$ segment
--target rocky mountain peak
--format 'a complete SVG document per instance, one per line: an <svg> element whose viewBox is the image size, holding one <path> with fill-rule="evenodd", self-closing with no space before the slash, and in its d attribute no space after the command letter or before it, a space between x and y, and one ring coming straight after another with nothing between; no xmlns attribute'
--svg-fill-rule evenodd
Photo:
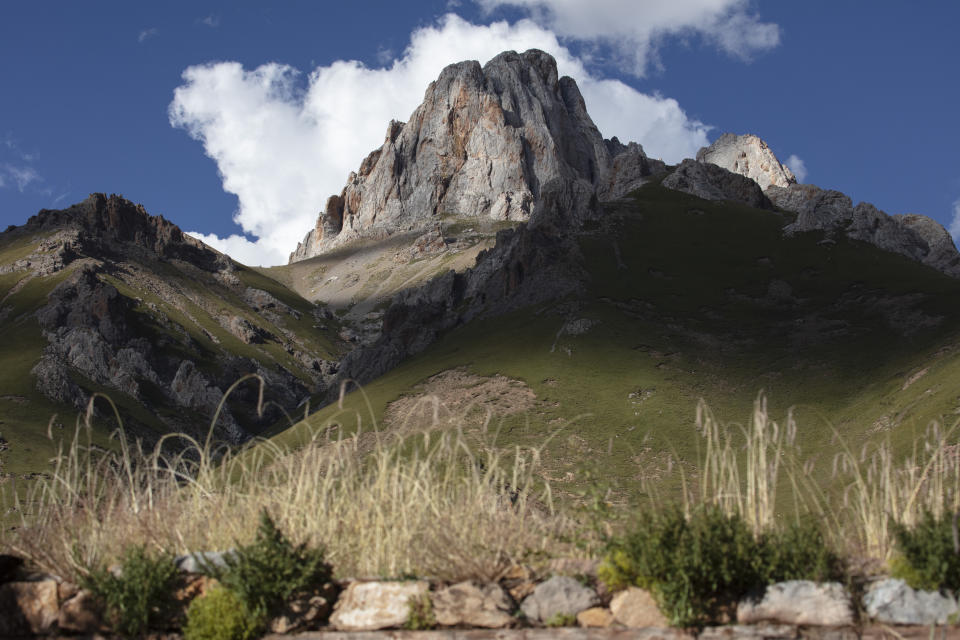
<svg viewBox="0 0 960 640"><path fill-rule="evenodd" d="M26 233L53 231L59 232L64 252L98 258L121 256L125 257L179 259L208 270L217 270L229 260L204 244L182 232L178 226L159 215L150 215L142 205L134 203L117 194L93 193L86 199L65 209L57 210L43 209L29 219L22 229Z"/></svg>
<svg viewBox="0 0 960 640"><path fill-rule="evenodd" d="M342 192L329 198L315 225L291 256L291 262L304 259L360 236L377 236L424 228L444 217L536 222L542 211L550 211L552 220L577 220L589 215L597 200L615 197L635 187L656 168L639 145L606 144L590 117L575 80L558 76L555 59L541 50L503 52L483 66L473 60L447 66L427 89L423 101L406 123L390 122L383 145L369 154L355 173L351 173Z"/></svg>
<svg viewBox="0 0 960 640"><path fill-rule="evenodd" d="M754 180L764 190L771 186L786 187L797 182L793 172L781 163L761 138L752 134L737 135L732 133L725 133L708 147L701 148L696 155L697 161L716 165Z"/></svg>

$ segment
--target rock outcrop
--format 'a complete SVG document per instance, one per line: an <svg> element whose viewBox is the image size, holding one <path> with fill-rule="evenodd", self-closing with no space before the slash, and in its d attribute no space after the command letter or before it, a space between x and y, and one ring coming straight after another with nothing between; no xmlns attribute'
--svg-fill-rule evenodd
<svg viewBox="0 0 960 640"><path fill-rule="evenodd" d="M229 263L229 259L201 242L183 233L181 229L161 216L149 215L143 207L115 194L93 193L85 200L62 210L42 210L30 218L24 226L21 232L52 231L60 232L60 253L68 258L80 255L95 255L128 259L137 255L181 260L208 271L217 271ZM72 234L63 235L63 230L73 230Z"/></svg>
<svg viewBox="0 0 960 640"><path fill-rule="evenodd" d="M755 208L772 209L773 206L760 187L755 181L715 165L686 159L669 175L663 180L662 185L671 189L688 193L707 200L725 200L739 202Z"/></svg>
<svg viewBox="0 0 960 640"><path fill-rule="evenodd" d="M383 145L368 155L356 172L351 174L342 193L329 198L314 227L291 255L290 262L308 258L357 237L375 237L427 227L444 216L512 221L536 220L543 211L555 220L576 223L596 212L597 197L614 198L640 185L645 177L664 166L647 158L639 144L624 145L614 140L605 142L589 116L575 80L558 76L555 60L543 51L532 50L523 53L503 52L483 66L473 60L448 66L426 91L423 103L414 111L407 123L390 122Z"/></svg>
<svg viewBox="0 0 960 640"><path fill-rule="evenodd" d="M960 277L960 256L948 232L937 222L925 216L913 214L891 216L868 203L860 203L854 206L851 199L840 191L822 189L810 184L794 184L787 187L770 187L765 193L777 207L797 214L797 220L784 228L784 232L789 235L810 231L824 231L828 237L842 236L869 243L884 250L894 252L930 266L953 277Z"/></svg>
<svg viewBox="0 0 960 640"><path fill-rule="evenodd" d="M664 186L711 200L730 200L744 203L757 208L777 208L798 214L796 221L786 226L784 232L788 235L810 231L824 231L828 239L840 236L862 241L928 265L950 276L960 277L960 256L948 232L937 222L925 216L913 214L891 216L868 203L854 204L848 196L838 191L822 189L812 184L798 184L792 172L779 161L764 141L754 135L737 135L726 132L709 147L701 148L695 161L687 159L662 182ZM751 185L737 179L742 177Z"/></svg>
<svg viewBox="0 0 960 640"><path fill-rule="evenodd" d="M764 190L771 186L786 187L797 182L791 170L780 162L762 139L752 134L738 135L726 132L708 147L701 148L695 157L698 162L713 164L753 180Z"/></svg>

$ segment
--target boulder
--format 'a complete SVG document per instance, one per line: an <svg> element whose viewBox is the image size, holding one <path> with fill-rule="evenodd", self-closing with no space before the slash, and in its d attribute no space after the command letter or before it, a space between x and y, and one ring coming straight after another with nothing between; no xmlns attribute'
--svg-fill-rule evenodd
<svg viewBox="0 0 960 640"><path fill-rule="evenodd" d="M797 181L792 171L781 163L762 139L753 134L738 135L726 132L708 147L701 148L696 155L696 161L713 164L753 180L763 189L773 186L785 187Z"/></svg>
<svg viewBox="0 0 960 640"><path fill-rule="evenodd" d="M281 634L285 634L296 631L315 628L326 622L330 614L336 591L332 584L326 587L322 593L304 595L295 598L286 604L280 614L272 619L268 625L271 632Z"/></svg>
<svg viewBox="0 0 960 640"><path fill-rule="evenodd" d="M461 582L431 594L434 614L438 624L445 626L463 625L488 628L501 628L510 625L514 620L512 614L514 606L508 595L499 585L491 583L479 584L468 582Z"/></svg>
<svg viewBox="0 0 960 640"><path fill-rule="evenodd" d="M599 598L594 590L567 576L554 576L536 587L531 595L524 599L520 609L529 620L544 624L559 616L575 616L580 612L599 604Z"/></svg>
<svg viewBox="0 0 960 640"><path fill-rule="evenodd" d="M739 202L751 207L763 209L773 209L773 206L757 183L750 179L712 164L701 163L691 159L686 159L669 175L661 182L664 187L683 192L708 200Z"/></svg>
<svg viewBox="0 0 960 640"><path fill-rule="evenodd" d="M637 587L630 587L615 594L610 604L610 610L615 621L627 627L639 628L646 627L669 627L669 622L660 611L656 602L648 591Z"/></svg>
<svg viewBox="0 0 960 640"><path fill-rule="evenodd" d="M593 607L577 613L577 623L580 627L589 628L606 628L612 625L614 621L613 615L609 609L602 607Z"/></svg>
<svg viewBox="0 0 960 640"><path fill-rule="evenodd" d="M32 634L39 635L47 634L53 631L59 619L58 583L51 579L31 582L10 582L0 585L0 637L13 637Z"/></svg>
<svg viewBox="0 0 960 640"><path fill-rule="evenodd" d="M204 573L211 569L223 569L227 567L226 558L236 556L236 551L232 549L224 551L201 551L177 556L174 560L175 564L180 571L185 573L196 574Z"/></svg>
<svg viewBox="0 0 960 640"><path fill-rule="evenodd" d="M943 624L951 620L951 617L958 613L958 603L953 596L937 592L915 590L900 579L889 578L872 583L867 589L863 599L863 604L868 616L877 622L888 624L905 624L926 625Z"/></svg>
<svg viewBox="0 0 960 640"><path fill-rule="evenodd" d="M803 580L795 580L769 585L763 592L741 600L737 608L737 621L742 624L751 624L763 622L797 625L842 626L854 624L853 606L849 596L840 583L819 583Z"/></svg>
<svg viewBox="0 0 960 640"><path fill-rule="evenodd" d="M82 590L64 602L60 609L57 623L61 631L88 634L106 630L103 620L103 610L96 598L88 591Z"/></svg>
<svg viewBox="0 0 960 640"><path fill-rule="evenodd" d="M427 593L429 586L425 581L391 582L371 581L373 582L352 582L337 601L334 612L330 619L331 625L339 631L369 631L402 626L407 621L410 610L409 602L413 598L418 598Z"/></svg>

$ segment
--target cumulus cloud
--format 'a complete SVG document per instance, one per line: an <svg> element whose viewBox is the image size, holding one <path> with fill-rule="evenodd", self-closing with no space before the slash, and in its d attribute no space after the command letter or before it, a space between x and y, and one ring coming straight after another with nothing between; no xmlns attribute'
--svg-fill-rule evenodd
<svg viewBox="0 0 960 640"><path fill-rule="evenodd" d="M314 223L327 197L341 190L350 171L355 170L368 152L381 145L390 119L405 120L422 100L425 88L447 64L466 59L487 60L504 50L544 49L556 57L560 73L577 79L592 117L603 134L640 142L651 156L674 162L693 156L698 148L707 144L707 126L689 119L675 100L641 93L621 82L595 77L551 32L530 20L474 25L451 13L435 24L415 31L406 50L386 68L370 68L357 61L339 61L315 69L306 76L292 67L271 63L249 71L234 61L189 67L183 74L184 83L176 89L169 111L171 125L182 128L204 145L205 152L216 162L225 190L238 196L239 205L233 220L257 242L238 235L223 239L196 232L207 243L250 264L282 263Z"/></svg>
<svg viewBox="0 0 960 640"><path fill-rule="evenodd" d="M953 216L948 230L953 239L959 243L960 243L960 198L953 202Z"/></svg>
<svg viewBox="0 0 960 640"><path fill-rule="evenodd" d="M138 43L142 43L158 34L158 28L149 28L144 30L140 31L138 38Z"/></svg>
<svg viewBox="0 0 960 640"><path fill-rule="evenodd" d="M780 30L777 24L762 22L755 13L750 13L750 0L687 0L666 2L660 0L543 0L474 0L487 11L503 6L511 6L525 10L536 23L549 29L564 38L608 45L635 76L643 76L650 65L659 66L658 50L663 41L671 36L683 38L697 34L729 55L746 60L754 53L772 48L779 44Z"/></svg>
<svg viewBox="0 0 960 640"><path fill-rule="evenodd" d="M215 28L219 27L220 23L220 16L213 14L211 14L203 18L198 19L198 23L206 26L211 28Z"/></svg>
<svg viewBox="0 0 960 640"><path fill-rule="evenodd" d="M805 180L808 172L804 162L801 158L794 154L791 154L787 159L785 163L788 168L792 171L799 183L803 183Z"/></svg>

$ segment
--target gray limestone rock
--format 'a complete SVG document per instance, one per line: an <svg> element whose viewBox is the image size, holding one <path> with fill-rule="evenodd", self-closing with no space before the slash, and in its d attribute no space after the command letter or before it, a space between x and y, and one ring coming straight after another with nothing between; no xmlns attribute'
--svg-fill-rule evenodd
<svg viewBox="0 0 960 640"><path fill-rule="evenodd" d="M697 161L713 164L753 180L763 189L773 186L786 187L796 182L796 178L790 169L780 163L764 141L757 136L750 134L740 135L725 133L712 144L699 150L696 157Z"/></svg>
<svg viewBox="0 0 960 640"><path fill-rule="evenodd" d="M958 613L958 603L953 596L935 592L914 590L902 580L889 578L871 584L868 588L863 600L867 614L875 621L887 624L908 624L923 625L944 624Z"/></svg>
<svg viewBox="0 0 960 640"><path fill-rule="evenodd" d="M763 622L797 625L837 626L851 625L854 621L853 606L849 596L840 583L820 583L804 580L795 580L770 585L760 594L740 600L737 609L737 621L742 624L751 624Z"/></svg>
<svg viewBox="0 0 960 640"><path fill-rule="evenodd" d="M521 610L528 619L542 623L546 623L558 616L574 616L583 611L599 604L599 598L594 590L581 584L575 579L565 576L554 576L536 587L533 593L524 600L521 606Z"/></svg>
<svg viewBox="0 0 960 640"><path fill-rule="evenodd" d="M329 198L315 225L291 255L291 262L311 257L352 239L426 228L442 216L483 217L507 221L529 221L545 216L570 225L595 214L597 198L615 198L640 185L645 177L664 166L649 160L639 145L623 145L616 141L605 142L588 114L575 80L558 77L555 59L540 50L530 50L524 53L504 52L482 66L473 60L448 66L426 90L423 102L405 123L390 122L383 145L369 154L355 173L351 173L341 194Z"/></svg>
<svg viewBox="0 0 960 640"><path fill-rule="evenodd" d="M686 159L669 175L662 182L662 186L709 200L723 200L739 202L755 208L772 209L772 204L757 183L750 179L715 165Z"/></svg>

